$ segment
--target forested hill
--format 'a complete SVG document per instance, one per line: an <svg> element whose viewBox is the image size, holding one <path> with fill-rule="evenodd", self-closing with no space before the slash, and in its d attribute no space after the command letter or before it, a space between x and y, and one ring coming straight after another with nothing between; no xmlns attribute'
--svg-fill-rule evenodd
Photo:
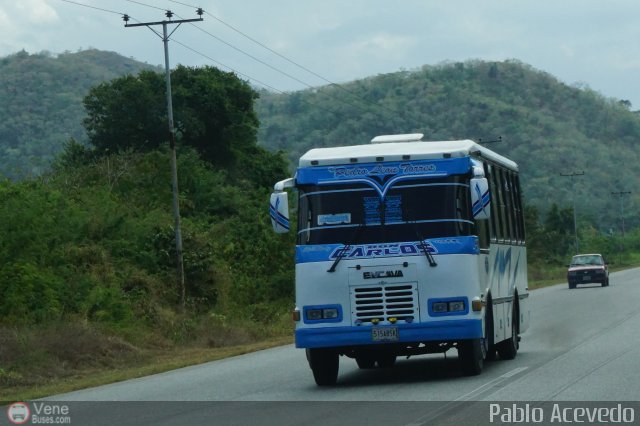
<svg viewBox="0 0 640 426"><path fill-rule="evenodd" d="M553 202L564 208L571 207L572 178L574 183L578 216L598 224L601 230L617 229L620 221L620 200L610 192L632 191L624 200L628 226L638 225L640 194L637 190L640 170L640 116L631 110L628 101L606 98L589 88L568 86L552 76L517 61L495 62L470 61L425 67L418 70L381 75L345 84L285 94L262 93L257 107L261 125L259 140L267 148L287 151L292 162L309 148L368 143L375 135L422 132L427 140L471 139L489 141L502 136L502 142L485 146L515 160L520 166L526 204L538 207L543 213ZM560 175L583 172L584 176L569 178Z"/></svg>
<svg viewBox="0 0 640 426"><path fill-rule="evenodd" d="M136 74L141 70L152 66L113 53L94 50L86 50L75 53L65 53L55 56L46 52L33 54L23 51L0 59L0 144L0 173L4 176L15 178L37 175L48 168L54 155L61 150L65 142L72 138L82 141L86 139L82 119L85 115L82 101L91 87L126 74Z"/></svg>
<svg viewBox="0 0 640 426"><path fill-rule="evenodd" d="M569 86L548 74L516 61L496 62L470 61L424 67L420 69L375 76L337 86L333 85L284 94L261 92L256 107L260 120L259 143L267 148L286 151L292 163L307 149L325 146L368 143L372 137L382 134L421 132L429 140L468 138L487 141L502 137L503 142L486 146L517 161L521 167L526 202L544 212L551 203L570 208L572 180L559 174L586 173L574 179L578 216L603 224L600 229L617 228L620 217L620 201L611 192L632 191L623 200L628 226L640 225L640 191L635 191L640 167L638 143L640 139L640 117L627 101L607 98L588 88ZM150 66L111 52L88 50L54 55L48 53L30 54L23 51L0 59L0 170L4 177L17 178L38 175L48 169L53 158L71 137L82 142L87 138L81 123L86 114L82 102L91 87L126 74L135 74Z"/></svg>

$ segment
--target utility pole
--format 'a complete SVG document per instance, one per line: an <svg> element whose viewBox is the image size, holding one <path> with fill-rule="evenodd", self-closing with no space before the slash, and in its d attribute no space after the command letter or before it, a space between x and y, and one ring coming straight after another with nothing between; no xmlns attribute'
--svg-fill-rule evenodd
<svg viewBox="0 0 640 426"><path fill-rule="evenodd" d="M584 175L584 172L573 172L569 174L560 173L560 176L567 177L571 177L572 187L572 193L573 215L574 226L575 246L575 250L576 254L579 254L579 244L577 230L577 217L576 212L575 195L575 191L573 179L575 177Z"/></svg>
<svg viewBox="0 0 640 426"><path fill-rule="evenodd" d="M622 236L624 239L625 233L624 210L624 208L623 199L624 195L628 195L632 193L629 191L621 191L619 192L611 192L612 195L616 196L616 195L620 197L620 203L621 219L622 229L621 227L622 232Z"/></svg>
<svg viewBox="0 0 640 426"><path fill-rule="evenodd" d="M164 47L166 92L168 119L169 140L171 152L171 164L173 203L175 234L177 273L177 283L180 299L180 305L183 310L185 306L186 292L184 273L183 251L180 218L177 167L176 145L172 103L172 97L170 73L168 44L169 38L177 29L183 23L194 22L203 20L202 15L204 12L202 8L198 8L196 12L200 18L191 19L171 20L173 13L168 9L164 15L170 20L132 24L128 23L129 19L129 15L124 15L125 27L135 27L146 26L163 40ZM151 27L157 25L162 25L163 31L162 36ZM177 24L177 26L169 35L167 32L167 26L171 24Z"/></svg>

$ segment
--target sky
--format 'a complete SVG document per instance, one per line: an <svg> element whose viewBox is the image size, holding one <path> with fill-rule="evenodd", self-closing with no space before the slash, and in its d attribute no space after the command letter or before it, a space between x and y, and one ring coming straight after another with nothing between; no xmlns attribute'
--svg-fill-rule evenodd
<svg viewBox="0 0 640 426"><path fill-rule="evenodd" d="M169 46L170 65L202 66L209 65L236 72L241 78L271 90L287 92L334 83L342 83L375 75L417 69L422 66L470 60L502 61L515 59L554 76L568 85L591 88L608 98L630 100L633 110L640 109L640 0L265 0L7 0L0 0L0 57L24 50L30 53L49 52L53 54L94 48L114 52L154 65L164 65L164 52L161 38L146 27L125 27L121 15L127 13L131 23L166 21L165 10L170 9L175 13L173 20L196 18L195 7L203 7L203 22L167 26L173 32ZM154 26L154 30L161 32L163 26Z"/></svg>

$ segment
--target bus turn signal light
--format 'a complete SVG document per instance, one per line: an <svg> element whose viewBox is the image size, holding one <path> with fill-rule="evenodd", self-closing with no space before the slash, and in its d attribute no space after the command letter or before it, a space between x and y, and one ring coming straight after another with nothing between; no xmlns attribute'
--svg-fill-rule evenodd
<svg viewBox="0 0 640 426"><path fill-rule="evenodd" d="M472 299L472 310L476 312L480 312L481 311L484 304L482 300L478 299L474 299L473 301Z"/></svg>

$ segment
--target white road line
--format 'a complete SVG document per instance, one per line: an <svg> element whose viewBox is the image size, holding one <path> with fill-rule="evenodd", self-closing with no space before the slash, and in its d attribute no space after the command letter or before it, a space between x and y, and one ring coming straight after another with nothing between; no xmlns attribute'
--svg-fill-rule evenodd
<svg viewBox="0 0 640 426"><path fill-rule="evenodd" d="M462 401L469 400L472 396L480 393L486 389L490 388L497 384L518 374L528 369L528 367L518 367L488 382L466 394L459 397L454 401Z"/></svg>
<svg viewBox="0 0 640 426"><path fill-rule="evenodd" d="M499 377L508 378L512 377L528 369L528 367L519 367L509 372L504 374L501 376Z"/></svg>
<svg viewBox="0 0 640 426"><path fill-rule="evenodd" d="M457 407L461 406L459 403L463 401L468 401L472 399L472 397L480 394L484 391L496 386L501 383L527 370L530 367L523 366L514 369L486 383L472 391L462 396L451 402L447 403L438 409L407 424L404 426L425 426L435 419L447 412L453 410Z"/></svg>

